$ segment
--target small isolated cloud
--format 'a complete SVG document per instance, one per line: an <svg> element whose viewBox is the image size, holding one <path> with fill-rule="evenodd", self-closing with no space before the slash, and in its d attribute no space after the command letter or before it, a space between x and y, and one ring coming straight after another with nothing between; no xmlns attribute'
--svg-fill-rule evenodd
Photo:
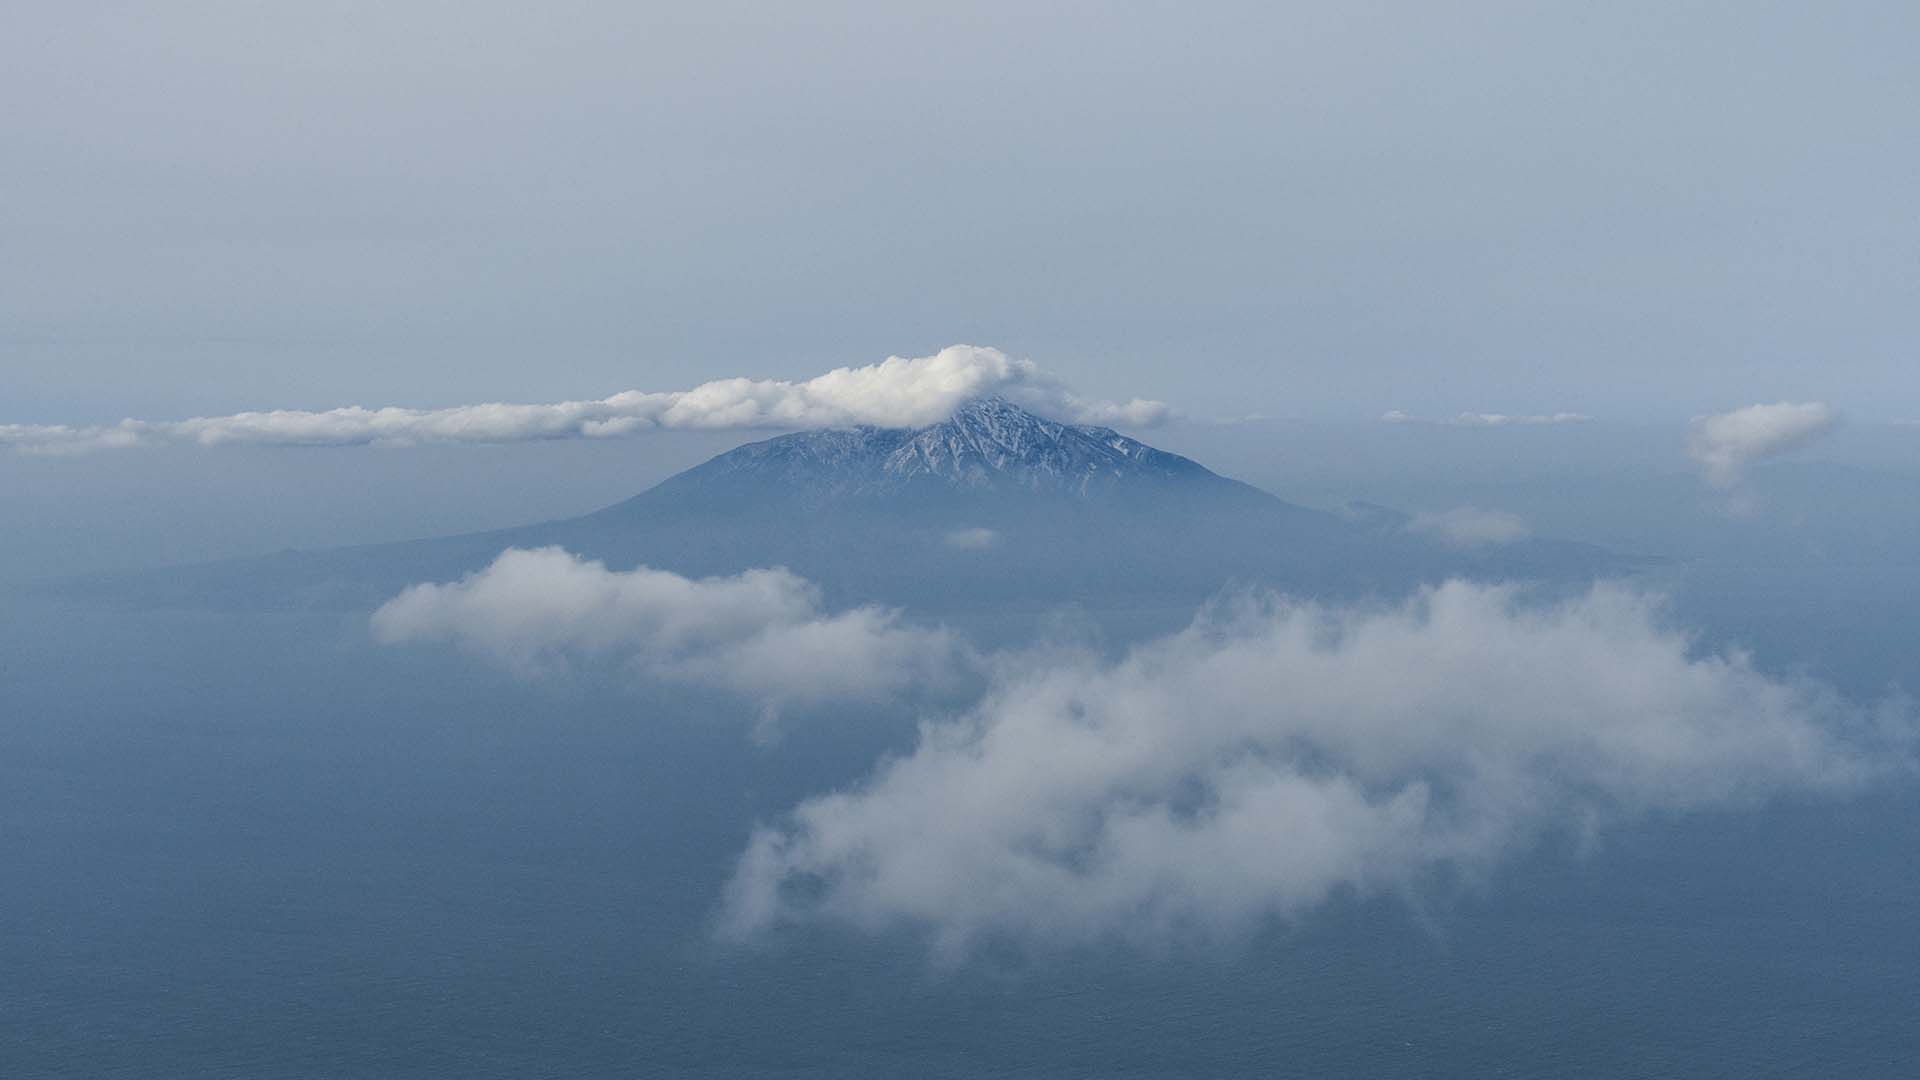
<svg viewBox="0 0 1920 1080"><path fill-rule="evenodd" d="M1763 676L1741 654L1701 655L1686 636L1661 628L1654 602L1611 586L1544 608L1509 589L1452 582L1392 609L1338 610L1258 598L1212 608L1185 631L1140 647L1119 661L1055 651L1003 658L986 698L961 718L924 723L914 752L881 762L865 783L803 801L784 822L757 829L726 892L723 930L745 937L788 922L827 920L875 931L905 927L929 934L940 956L956 960L984 938L1043 946L1174 937L1232 940L1267 919L1297 915L1345 888L1370 893L1412 890L1436 875L1479 872L1550 828L1584 831L1647 812L1744 805L1786 791L1842 791L1878 772L1885 750L1874 725L1822 689Z"/></svg>
<svg viewBox="0 0 1920 1080"><path fill-rule="evenodd" d="M961 551L982 551L997 547L1002 537L996 530L981 527L956 530L945 535L944 541L947 546Z"/></svg>
<svg viewBox="0 0 1920 1080"><path fill-rule="evenodd" d="M1446 418L1434 419L1421 418L1402 410L1394 409L1386 412L1380 418L1381 422L1400 425L1424 425L1493 428L1513 426L1548 426L1586 423L1594 419L1586 414L1568 412L1515 415L1498 413L1462 412Z"/></svg>
<svg viewBox="0 0 1920 1080"><path fill-rule="evenodd" d="M784 569L751 570L731 577L693 579L646 567L618 572L555 548L504 551L490 566L454 583L413 585L382 606L371 618L375 639L387 644L438 642L454 644L523 675L541 674L576 662L611 659L631 664L644 675L734 691L758 701L769 717L783 705L884 698L917 687L945 685L964 661L961 645L945 630L907 625L897 611L867 606L831 614L823 610L818 588Z"/></svg>
<svg viewBox="0 0 1920 1080"><path fill-rule="evenodd" d="M1823 402L1782 403L1759 404L1725 413L1697 417L1692 422L1688 446L1689 456L1701 466L1708 481L1716 487L1729 488L1738 485L1748 464L1810 445L1830 433L1838 422L1838 413Z"/></svg>
<svg viewBox="0 0 1920 1080"><path fill-rule="evenodd" d="M939 422L969 399L996 394L1050 417L1074 423L1143 427L1161 423L1172 414L1164 403L1139 399L1117 402L1082 398L1030 361L1012 358L994 348L958 345L921 358L892 357L872 365L840 368L806 381L723 379L675 392L626 391L603 399L542 404L477 404L430 410L352 406L324 411L274 410L174 421L125 420L108 426L0 425L0 445L35 453L65 453L177 443L211 446L235 444L320 446L485 443L617 437L655 429L801 429L851 426L914 427Z"/></svg>
<svg viewBox="0 0 1920 1080"><path fill-rule="evenodd" d="M1461 507L1438 513L1417 514L1407 523L1410 530L1433 536L1449 546L1465 549L1514 543L1529 538L1532 529L1522 517L1509 512Z"/></svg>

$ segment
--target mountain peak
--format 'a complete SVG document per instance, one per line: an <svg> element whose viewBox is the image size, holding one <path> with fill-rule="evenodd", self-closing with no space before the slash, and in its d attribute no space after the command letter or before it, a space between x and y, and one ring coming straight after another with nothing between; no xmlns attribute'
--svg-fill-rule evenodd
<svg viewBox="0 0 1920 1080"><path fill-rule="evenodd" d="M970 399L943 421L913 430L861 427L802 432L741 446L675 479L683 485L703 488L770 485L815 503L845 496L884 496L916 491L997 491L1088 496L1137 482L1166 482L1180 477L1219 479L1191 460L1155 449L1107 428L1066 424L1036 415L1001 396Z"/></svg>
<svg viewBox="0 0 1920 1080"><path fill-rule="evenodd" d="M930 427L955 424L963 426L990 423L1012 423L1024 425L1059 425L1019 406L999 395L988 395L967 400L955 409L948 419Z"/></svg>

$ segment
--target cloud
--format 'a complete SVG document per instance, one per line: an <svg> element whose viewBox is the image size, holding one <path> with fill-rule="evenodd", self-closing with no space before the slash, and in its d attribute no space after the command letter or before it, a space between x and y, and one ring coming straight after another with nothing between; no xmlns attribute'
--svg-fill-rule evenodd
<svg viewBox="0 0 1920 1080"><path fill-rule="evenodd" d="M940 956L959 959L984 938L1049 947L1112 939L1235 938L1266 920L1300 914L1338 891L1397 892L1452 874L1476 874L1549 829L1589 830L1639 814L1747 804L1784 792L1847 790L1879 772L1889 736L1826 690L1763 676L1741 654L1701 655L1686 636L1661 628L1654 601L1612 586L1544 607L1508 588L1449 583L1396 607L1341 611L1254 597L1212 608L1181 633L1141 646L1117 661L1059 652L1001 658L990 692L961 718L924 723L914 752L882 762L861 785L805 800L784 821L757 829L728 886L723 931L747 937L785 923L826 920L874 931L904 927L929 934Z"/></svg>
<svg viewBox="0 0 1920 1080"><path fill-rule="evenodd" d="M1689 456L1703 468L1707 480L1716 487L1733 487L1739 483L1749 462L1803 448L1828 434L1837 425L1838 413L1823 402L1782 403L1759 404L1724 413L1697 417L1692 422L1688 447Z"/></svg>
<svg viewBox="0 0 1920 1080"><path fill-rule="evenodd" d="M784 569L751 570L734 576L694 580L650 567L618 572L553 548L504 551L490 566L455 583L413 585L374 612L372 632L382 644L449 642L529 677L595 659L630 663L644 675L729 690L757 700L770 718L782 705L885 698L913 688L946 684L965 661L961 644L945 630L908 625L897 611L868 606L831 614L823 610L818 588Z"/></svg>
<svg viewBox="0 0 1920 1080"><path fill-rule="evenodd" d="M1658 600L1609 584L1551 603L1511 587L1451 582L1390 606L1328 608L1251 593L1207 607L1186 630L1142 644L1118 659L1055 642L982 656L945 629L908 624L898 612L871 607L828 612L816 587L780 568L698 581L651 568L618 571L551 549L506 551L489 567L454 583L413 585L375 612L371 627L381 642L447 642L530 676L590 661L625 663L645 676L717 688L755 699L769 721L786 704L919 699L960 686L971 706L923 720L913 752L881 761L862 783L805 800L779 821L756 828L724 893L723 930L740 938L811 920L927 933L941 957L958 960L987 938L1048 947L1109 940L1236 939L1268 920L1302 914L1340 891L1412 893L1451 876L1478 876L1552 829L1583 833L1644 814L1747 805L1788 792L1844 792L1910 761L1912 718L1904 704L1868 714L1814 683L1768 677L1738 653L1711 653L1662 623Z"/></svg>
<svg viewBox="0 0 1920 1080"><path fill-rule="evenodd" d="M957 530L947 534L944 541L947 546L958 550L969 551L979 551L991 549L999 544L1001 537L997 531L988 528L977 527Z"/></svg>
<svg viewBox="0 0 1920 1080"><path fill-rule="evenodd" d="M1592 417L1582 413L1564 412L1545 414L1513 415L1497 413L1462 412L1443 419L1424 419L1398 409L1386 411L1380 418L1381 422L1392 424L1475 427L1545 426L1586 423L1592 421Z"/></svg>
<svg viewBox="0 0 1920 1080"><path fill-rule="evenodd" d="M433 410L349 407L320 411L274 410L174 421L125 420L109 426L0 425L0 445L37 453L67 453L168 443L320 446L485 443L617 437L655 429L800 429L850 426L915 427L938 422L967 400L995 393L1050 417L1074 423L1138 427L1159 424L1172 414L1165 404L1153 401L1110 402L1082 398L1030 361L1011 358L997 349L956 344L928 357L889 359L862 367L839 368L807 381L723 379L678 392L627 391L603 399L545 404L475 404Z"/></svg>
<svg viewBox="0 0 1920 1080"><path fill-rule="evenodd" d="M1523 518L1510 512L1462 507L1441 512L1418 514L1409 520L1407 528L1431 535L1450 546L1462 549L1514 543L1531 536L1531 528Z"/></svg>

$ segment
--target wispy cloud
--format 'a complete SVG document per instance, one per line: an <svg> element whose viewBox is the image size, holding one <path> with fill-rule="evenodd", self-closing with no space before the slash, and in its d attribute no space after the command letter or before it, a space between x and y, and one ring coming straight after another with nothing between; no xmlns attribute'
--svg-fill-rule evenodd
<svg viewBox="0 0 1920 1080"><path fill-rule="evenodd" d="M725 379L674 392L625 391L602 399L544 404L475 404L436 409L346 407L322 411L272 410L173 421L127 420L104 426L0 424L0 445L41 453L66 453L177 443L212 446L241 444L323 446L489 443L618 437L656 429L803 429L863 425L910 427L938 422L968 399L996 393L1041 413L1067 422L1138 427L1156 425L1171 416L1166 404L1138 399L1116 402L1083 398L1033 363L987 347L955 345L923 358L892 357L870 366L840 368L806 381Z"/></svg>
<svg viewBox="0 0 1920 1080"><path fill-rule="evenodd" d="M1838 422L1838 413L1823 402L1782 403L1758 404L1728 412L1698 417L1692 421L1687 452L1702 468L1709 483L1720 488L1736 487L1749 463L1809 445L1829 434Z"/></svg>
<svg viewBox="0 0 1920 1080"><path fill-rule="evenodd" d="M1594 418L1585 414L1570 412L1547 414L1523 414L1519 415L1484 412L1461 412L1445 418L1422 418L1395 408L1379 417L1382 422L1392 424L1495 428L1513 426L1543 426L1588 423Z"/></svg>
<svg viewBox="0 0 1920 1080"><path fill-rule="evenodd" d="M1394 609L1340 610L1255 599L1210 610L1186 631L1138 648L1119 662L1053 652L1003 658L991 691L969 715L924 725L916 751L881 763L862 785L803 801L785 821L757 831L726 893L724 929L746 937L787 922L829 920L872 930L907 928L929 933L939 955L956 960L984 938L1045 947L1103 940L1239 936L1266 919L1300 914L1343 887L1368 892L1414 890L1434 872L1480 872L1550 828L1586 830L1651 811L1743 805L1785 791L1841 791L1874 775L1885 763L1872 722L1819 687L1767 678L1739 654L1701 655L1687 636L1661 628L1653 601L1612 587L1544 608L1505 588L1449 583Z"/></svg>

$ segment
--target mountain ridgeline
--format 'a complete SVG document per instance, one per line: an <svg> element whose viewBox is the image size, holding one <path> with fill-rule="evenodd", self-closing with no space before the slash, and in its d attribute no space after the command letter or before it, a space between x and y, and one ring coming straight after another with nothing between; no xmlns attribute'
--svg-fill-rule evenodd
<svg viewBox="0 0 1920 1080"><path fill-rule="evenodd" d="M1075 426L1040 418L998 397L969 402L944 422L918 429L855 428L795 434L745 445L676 476L627 506L657 497L695 500L778 497L824 507L847 503L895 503L922 495L934 502L1028 495L1050 498L1123 497L1137 489L1229 483L1189 459L1161 451L1106 428Z"/></svg>
<svg viewBox="0 0 1920 1080"><path fill-rule="evenodd" d="M1111 430L1046 420L1000 398L971 401L943 422L917 429L848 428L790 434L737 447L617 505L577 518L462 536L307 552L96 579L88 591L165 603L339 608L374 605L412 582L450 580L483 567L505 548L557 545L620 570L642 564L698 577L757 567L784 566L819 583L835 603L879 602L934 613L1080 606L1097 610L1188 608L1227 587L1255 586L1326 598L1392 593L1450 576L1569 580L1627 571L1634 562L1577 542L1535 540L1471 549L1456 549L1407 528L1407 517L1379 508L1344 515L1304 508Z"/></svg>

